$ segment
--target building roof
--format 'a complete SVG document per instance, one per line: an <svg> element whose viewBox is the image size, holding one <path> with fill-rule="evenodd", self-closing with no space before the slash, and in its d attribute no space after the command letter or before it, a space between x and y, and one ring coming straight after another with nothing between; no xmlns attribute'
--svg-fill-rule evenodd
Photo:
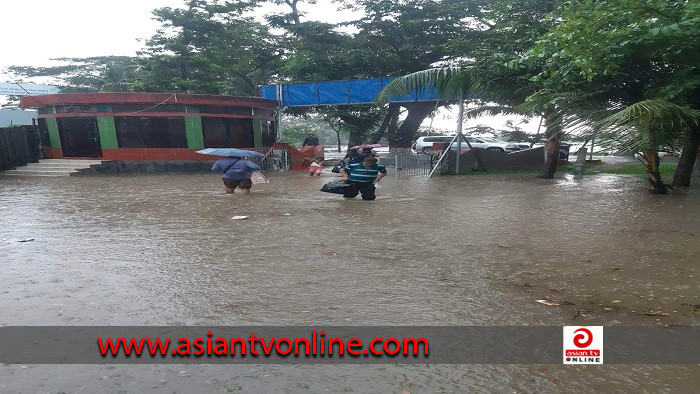
<svg viewBox="0 0 700 394"><path fill-rule="evenodd" d="M242 106L260 108L273 109L277 108L277 101L257 98L200 94L166 93L114 92L107 93L80 93L25 96L20 99L21 106L27 108L36 108L46 106L66 104L95 104L118 103L141 103L164 104L206 105L227 106Z"/></svg>

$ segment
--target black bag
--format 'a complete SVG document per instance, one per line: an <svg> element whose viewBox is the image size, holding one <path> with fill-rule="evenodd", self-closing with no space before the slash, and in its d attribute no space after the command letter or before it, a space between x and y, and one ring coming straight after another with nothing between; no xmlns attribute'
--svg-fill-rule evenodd
<svg viewBox="0 0 700 394"><path fill-rule="evenodd" d="M320 191L329 193L340 194L344 194L347 187L350 187L350 185L344 181L334 181L325 184Z"/></svg>
<svg viewBox="0 0 700 394"><path fill-rule="evenodd" d="M340 168L344 167L346 164L344 160L341 160L336 166L335 165L331 171L333 173L340 173Z"/></svg>

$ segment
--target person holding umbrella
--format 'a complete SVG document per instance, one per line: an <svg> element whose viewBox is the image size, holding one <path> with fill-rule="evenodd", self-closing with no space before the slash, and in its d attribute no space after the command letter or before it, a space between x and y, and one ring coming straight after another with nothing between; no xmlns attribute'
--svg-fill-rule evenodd
<svg viewBox="0 0 700 394"><path fill-rule="evenodd" d="M345 163L349 164L358 163L362 162L362 158L359 158L360 154L357 149L353 148L348 148L346 156L342 159Z"/></svg>
<svg viewBox="0 0 700 394"><path fill-rule="evenodd" d="M365 157L373 157L378 158L377 154L371 150L375 148L386 147L386 145L376 144L363 144L361 145L354 146L348 149L348 155L345 156L348 160L348 164L362 163Z"/></svg>
<svg viewBox="0 0 700 394"><path fill-rule="evenodd" d="M259 166L246 158L228 157L229 158L217 160L212 167L212 171L223 171L223 182L226 189L226 194L230 194L234 193L235 188L238 187L241 189L241 194L249 195L252 185L251 176L254 171L260 170Z"/></svg>
<svg viewBox="0 0 700 394"><path fill-rule="evenodd" d="M228 156L227 158L218 160L213 164L212 171L219 171L223 172L223 182L226 189L226 194L234 193L236 187L241 188L241 194L249 194L252 186L252 182L251 177L254 171L260 170L260 167L255 163L249 160L248 157L262 157L266 156L258 152L244 150L232 148L211 148L197 151L201 154L223 156Z"/></svg>
<svg viewBox="0 0 700 394"><path fill-rule="evenodd" d="M373 157L378 158L378 156L374 151L373 153L372 148L363 148L361 153L360 156L362 159L363 160L367 157Z"/></svg>

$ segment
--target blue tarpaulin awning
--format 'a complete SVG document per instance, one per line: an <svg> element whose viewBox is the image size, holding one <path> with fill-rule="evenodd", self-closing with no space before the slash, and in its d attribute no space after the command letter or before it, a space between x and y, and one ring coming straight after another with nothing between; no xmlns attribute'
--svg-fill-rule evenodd
<svg viewBox="0 0 700 394"><path fill-rule="evenodd" d="M338 105L364 104L373 103L377 94L395 78L379 78L364 80L348 80L294 84L282 84L282 98L281 103L282 107L305 106ZM428 89L420 92L416 91L404 96L391 98L388 102L433 101L443 99L434 89ZM278 85L266 85L261 87L261 98L280 101L278 97Z"/></svg>

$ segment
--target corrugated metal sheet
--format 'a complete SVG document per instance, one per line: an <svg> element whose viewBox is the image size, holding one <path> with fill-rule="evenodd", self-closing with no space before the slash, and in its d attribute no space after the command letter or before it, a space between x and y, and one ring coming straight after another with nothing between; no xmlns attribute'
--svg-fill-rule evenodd
<svg viewBox="0 0 700 394"><path fill-rule="evenodd" d="M60 88L55 86L46 85L24 84L4 83L0 83L0 95L24 96L33 95L55 94L60 92Z"/></svg>

